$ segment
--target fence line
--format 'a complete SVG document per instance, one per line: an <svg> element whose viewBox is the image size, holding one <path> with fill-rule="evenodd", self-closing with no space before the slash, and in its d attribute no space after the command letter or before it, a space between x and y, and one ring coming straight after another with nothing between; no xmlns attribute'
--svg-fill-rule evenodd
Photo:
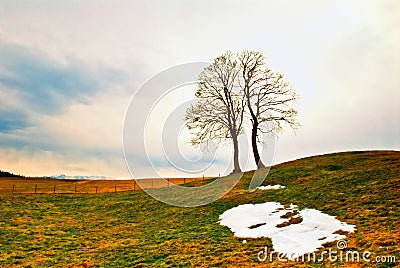
<svg viewBox="0 0 400 268"><path fill-rule="evenodd" d="M128 184L127 181L121 181L117 183L114 181L85 181L82 183L75 181L68 182L62 181L61 182L55 181L43 182L43 180L39 183L33 183L35 179L27 179L20 183L16 180L9 181L8 187L1 187L2 180L0 180L0 193L5 192L10 192L13 194L91 194L134 191L152 188L159 188L170 187L171 184L179 185L180 184L185 184L190 182L203 181L210 178L204 177L197 178L167 178L166 180L154 179L141 179L140 185L134 180L130 180Z"/></svg>

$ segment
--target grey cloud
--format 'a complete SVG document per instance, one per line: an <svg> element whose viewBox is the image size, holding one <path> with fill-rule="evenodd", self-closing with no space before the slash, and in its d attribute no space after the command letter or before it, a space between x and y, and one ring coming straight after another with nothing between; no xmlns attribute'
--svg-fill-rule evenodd
<svg viewBox="0 0 400 268"><path fill-rule="evenodd" d="M88 96L96 91L99 85L97 79L90 73L77 63L71 63L63 65L51 60L44 55L31 49L19 46L13 46L0 43L0 49L2 52L0 55L0 65L3 70L0 74L0 82L2 86L11 89L17 90L26 104L36 112L47 114L58 113L63 110L69 100L74 99L75 101L84 102L88 101Z"/></svg>
<svg viewBox="0 0 400 268"><path fill-rule="evenodd" d="M88 66L72 60L65 64L56 61L51 59L45 54L31 48L5 43L0 40L0 89L16 92L20 103L23 104L19 107L12 107L7 103L7 99L0 99L1 105L4 111L7 106L11 112L5 112L0 110L0 132L6 132L16 129L20 129L34 123L29 121L29 117L34 118L34 114L56 115L65 111L72 102L89 103L93 95L100 92L109 85L115 85L124 83L127 75L117 70L102 68L93 69Z"/></svg>

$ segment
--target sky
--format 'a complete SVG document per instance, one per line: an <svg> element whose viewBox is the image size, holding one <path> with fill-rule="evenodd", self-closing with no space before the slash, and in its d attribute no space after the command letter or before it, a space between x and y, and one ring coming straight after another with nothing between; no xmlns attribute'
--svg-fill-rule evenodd
<svg viewBox="0 0 400 268"><path fill-rule="evenodd" d="M193 62L207 62L228 50L254 49L266 53L268 67L284 75L301 97L297 104L301 128L295 132L289 129L280 135L275 144L273 163L279 163L303 157L340 151L385 149L400 150L400 77L400 31L400 4L397 0L323 1L167 1L117 1L0 0L0 169L19 174L34 176L59 174L107 176L121 178L131 178L124 156L123 133L125 115L132 99L144 84L156 74L176 65ZM190 176L175 166L186 165L179 157L166 162L163 150L167 144L147 141L146 154L132 154L132 161L138 164L130 168L134 177L147 177L156 169L160 176ZM161 116L170 114L193 97L194 87L189 85L151 105L155 105L145 133L159 137L165 130L158 126L166 125ZM230 172L231 147L227 144L218 148L216 155L205 158L214 160L210 168L190 173L212 175ZM192 162L199 157L199 150L191 147L188 141L190 135L183 127L183 120L176 132L179 152ZM255 167L244 148L242 166L247 170ZM139 124L133 132L144 132L143 127ZM152 166L146 164L149 158L153 159ZM144 94L142 103L149 105Z"/></svg>

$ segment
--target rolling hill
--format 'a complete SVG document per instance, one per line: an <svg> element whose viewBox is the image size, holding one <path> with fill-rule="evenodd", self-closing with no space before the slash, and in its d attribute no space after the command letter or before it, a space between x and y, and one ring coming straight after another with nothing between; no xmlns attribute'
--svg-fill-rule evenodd
<svg viewBox="0 0 400 268"><path fill-rule="evenodd" d="M247 172L233 190L214 203L195 208L174 207L158 202L142 191L80 195L60 195L48 194L38 195L0 194L0 267L7 267L130 267L159 266L163 267L190 266L213 267L217 266L234 267L297 266L302 267L317 266L365 266L394 267L399 263L400 217L400 151L364 151L336 153L305 158L273 166L263 185L285 185L282 189L248 192L252 172ZM285 262L275 259L271 262L260 262L256 255L266 247L273 249L270 238L236 238L230 229L219 224L221 214L234 207L244 204L256 204L265 202L278 202L286 206L296 204L300 209L311 208L333 216L341 221L356 226L356 231L346 235L346 250L371 252L371 262L340 261L332 262L327 258L318 262ZM376 256L395 256L396 261L377 262ZM329 248L338 249L336 243L326 243L319 253ZM208 181L187 182L187 187L200 185Z"/></svg>

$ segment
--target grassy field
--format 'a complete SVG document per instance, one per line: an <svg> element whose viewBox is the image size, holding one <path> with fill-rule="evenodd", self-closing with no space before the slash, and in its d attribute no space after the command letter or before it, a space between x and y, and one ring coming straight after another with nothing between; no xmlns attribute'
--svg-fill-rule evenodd
<svg viewBox="0 0 400 268"><path fill-rule="evenodd" d="M247 189L252 173L247 173L232 191L214 203L196 208L184 208L174 207L158 202L142 191L80 195L60 195L48 194L38 195L0 194L0 267L137 267L146 266L177 267L198 266L213 267L217 266L234 267L265 267L269 265L274 267L345 266L363 266L394 267L399 263L400 221L400 152L387 151L339 153L307 158L274 166L263 185L280 184L285 185L286 189L248 193ZM235 238L229 229L218 224L219 217L224 211L240 204L268 202L275 201L285 205L296 204L301 208L315 208L357 227L357 232L347 235L348 250L372 251L371 259L376 256L395 256L398 263L349 263L324 261L320 263L284 263L279 261L260 263L256 254L266 246L272 248L272 243L268 238L258 239L247 239L247 243L242 243L243 239ZM207 182L197 181L187 186L199 185ZM335 248L335 242L325 246Z"/></svg>

